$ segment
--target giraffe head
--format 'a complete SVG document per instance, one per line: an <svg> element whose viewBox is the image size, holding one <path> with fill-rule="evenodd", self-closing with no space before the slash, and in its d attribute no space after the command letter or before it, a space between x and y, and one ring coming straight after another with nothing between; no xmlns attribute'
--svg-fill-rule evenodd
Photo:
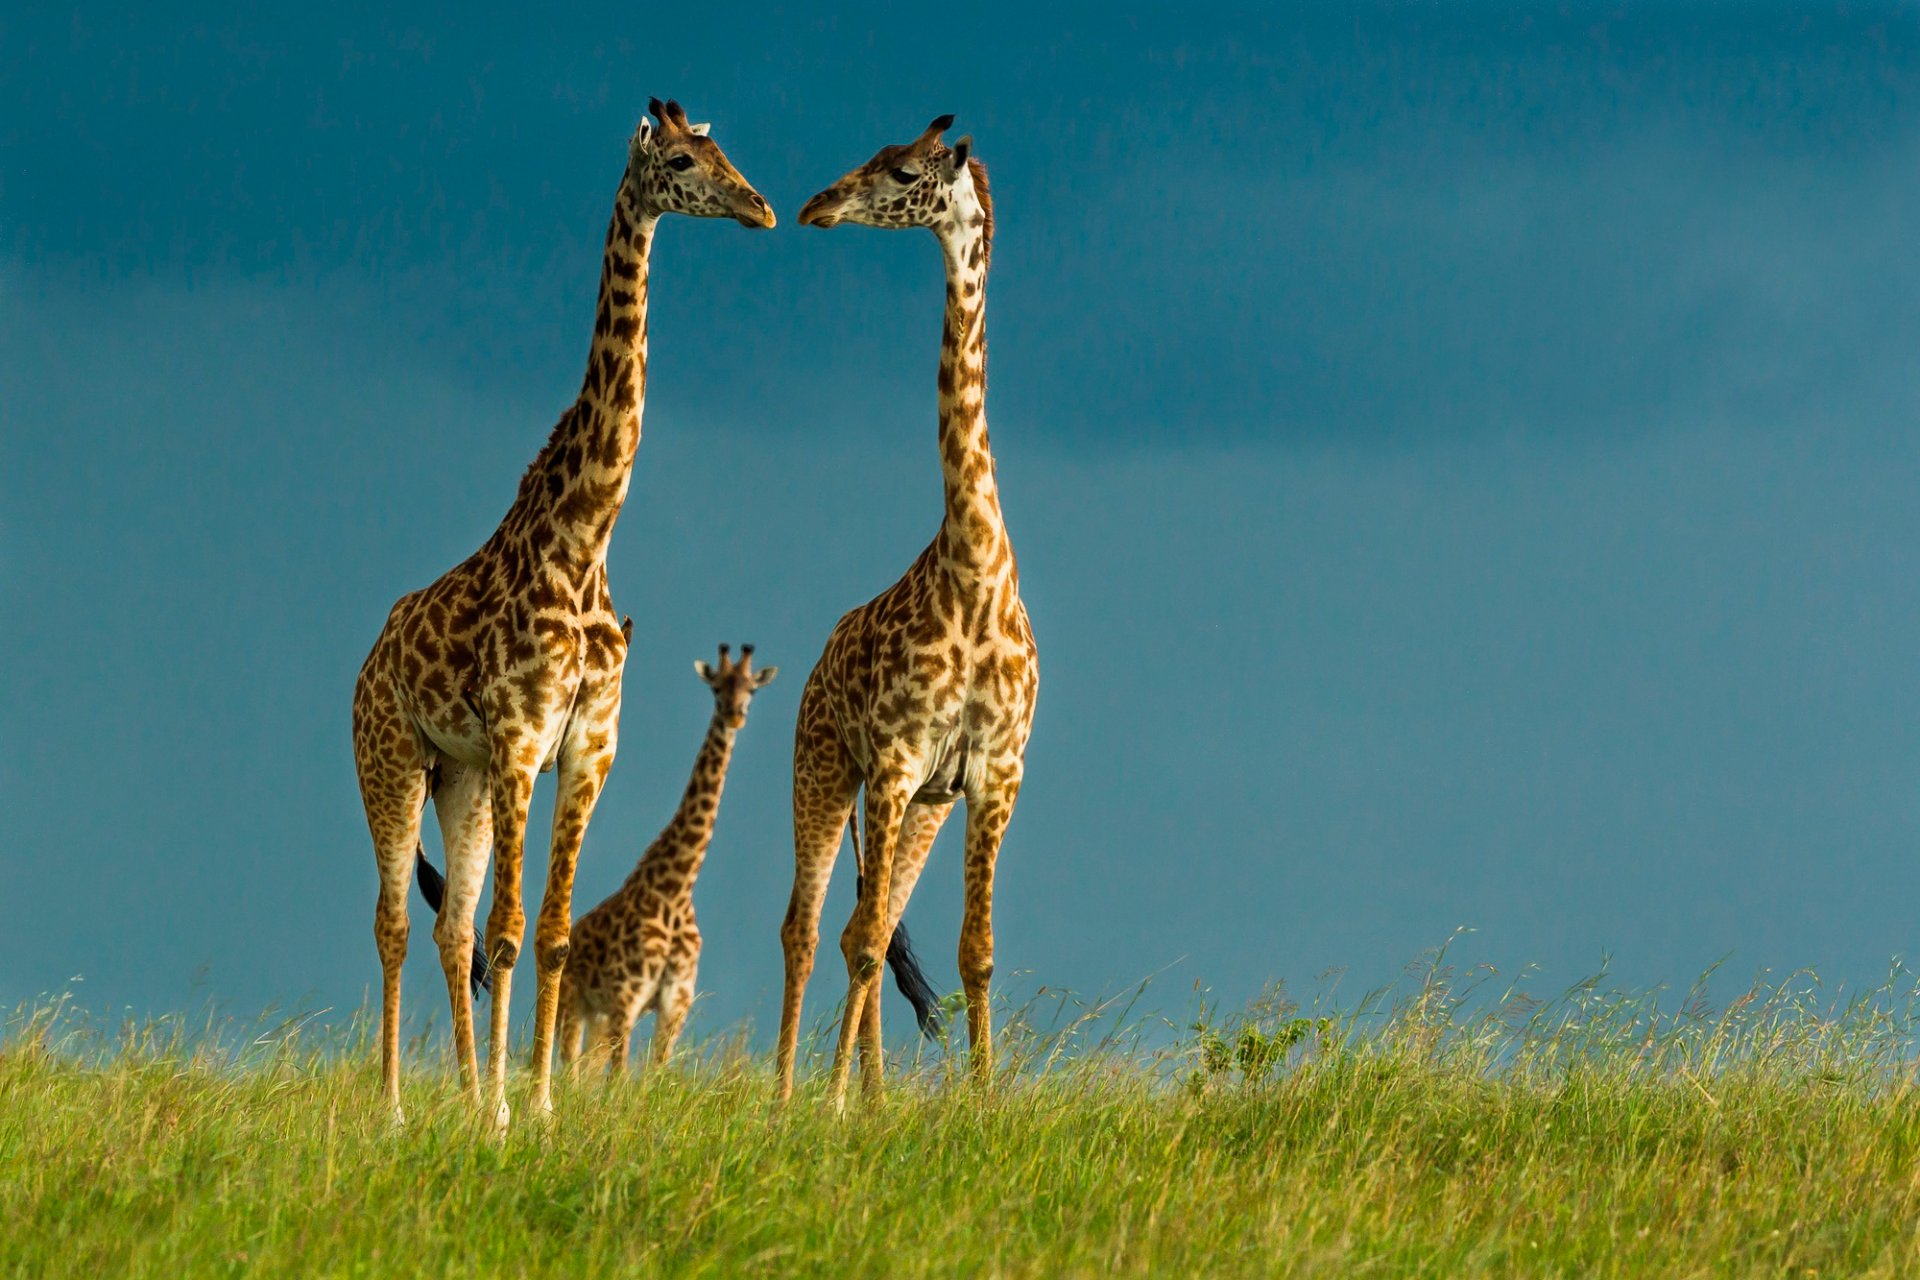
<svg viewBox="0 0 1920 1280"><path fill-rule="evenodd" d="M708 137L708 124L690 124L683 109L674 101L662 102L656 98L649 101L657 123L643 119L631 139L626 184L638 207L649 214L680 213L698 217L729 217L750 228L772 228L777 220L769 205L733 166L717 144Z"/></svg>
<svg viewBox="0 0 1920 1280"><path fill-rule="evenodd" d="M736 664L729 659L729 645L721 644L717 666L698 660L693 665L697 674L714 692L717 715L723 719L729 728L737 730L744 725L749 702L755 693L773 680L779 669L775 665L756 671L752 669L753 645L741 645L741 659Z"/></svg>
<svg viewBox="0 0 1920 1280"><path fill-rule="evenodd" d="M992 233L992 208L986 170L979 160L971 156L971 137L962 137L949 147L940 137L954 122L951 114L934 119L914 142L886 146L865 163L810 199L798 214L801 225L831 227L843 222L885 228L927 227L942 236L978 227L989 241Z"/></svg>

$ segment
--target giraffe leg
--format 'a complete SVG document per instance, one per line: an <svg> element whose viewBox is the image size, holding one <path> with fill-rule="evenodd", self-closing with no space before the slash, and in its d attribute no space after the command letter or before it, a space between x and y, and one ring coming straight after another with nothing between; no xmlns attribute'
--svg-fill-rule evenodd
<svg viewBox="0 0 1920 1280"><path fill-rule="evenodd" d="M606 683L582 690L560 754L558 792L556 796L547 881L536 926L537 993L533 1053L535 1078L532 1105L537 1113L551 1113L552 1040L561 980L570 945L572 892L578 858L595 805L616 754L621 675L616 669Z"/></svg>
<svg viewBox="0 0 1920 1280"><path fill-rule="evenodd" d="M446 888L434 930L447 983L453 1018L453 1046L461 1084L476 1109L481 1099L472 1010L471 978L474 915L488 863L491 834L491 811L486 770L446 761L441 764L439 782L433 797L445 848Z"/></svg>
<svg viewBox="0 0 1920 1280"><path fill-rule="evenodd" d="M701 970L701 936L698 929L691 929L676 945L676 953L660 977L660 985L653 999L653 1065L661 1068L672 1055L687 1022L687 1009L693 1008L693 983Z"/></svg>
<svg viewBox="0 0 1920 1280"><path fill-rule="evenodd" d="M419 837L428 763L415 733L405 720L389 688L363 671L355 692L353 717L357 774L373 844L380 883L373 930L382 968L381 1064L383 1091L394 1120L403 1121L399 1084L399 1033L402 969L408 941L407 895L410 864Z"/></svg>
<svg viewBox="0 0 1920 1280"><path fill-rule="evenodd" d="M603 1013L593 1013L583 1017L582 1044L581 1057L576 1060L575 1071L576 1076L589 1067L603 1064L607 1042L608 1016Z"/></svg>
<svg viewBox="0 0 1920 1280"><path fill-rule="evenodd" d="M781 930L785 969L781 1027L776 1060L776 1102L786 1102L792 1092L804 990L813 970L820 916L828 884L859 783L856 766L826 717L824 696L811 678L803 695L796 736L793 800L795 866L793 890Z"/></svg>
<svg viewBox="0 0 1920 1280"><path fill-rule="evenodd" d="M521 894L525 827L536 770L522 760L537 759L538 749L519 749L511 741L495 741L490 777L490 790L495 850L494 894L486 928L486 950L492 970L493 987L490 1013L487 1099L481 1114L490 1114L497 1127L505 1128L510 1115L506 1099L506 1079L511 1001L512 970L518 958L526 924Z"/></svg>
<svg viewBox="0 0 1920 1280"><path fill-rule="evenodd" d="M993 971L992 894L997 855L1020 788L1022 764L1016 760L1006 769L993 771L978 801L969 793L967 804L964 873L964 905L959 951L959 969L967 1002L971 1065L975 1080L984 1083L991 1077L993 1059L991 1037L990 980Z"/></svg>
<svg viewBox="0 0 1920 1280"><path fill-rule="evenodd" d="M671 969L663 978L655 1002L655 1026L651 1046L652 1063L657 1067L665 1064L669 1059L681 1034L694 998L697 960L684 968Z"/></svg>
<svg viewBox="0 0 1920 1280"><path fill-rule="evenodd" d="M557 1030L558 1049L561 1066L570 1079L578 1079L578 1068L587 1023L577 1002L568 998L570 994L563 986Z"/></svg>
<svg viewBox="0 0 1920 1280"><path fill-rule="evenodd" d="M634 1028L643 1009L641 1002L633 1000L617 1007L606 1021L606 1042L608 1053L608 1077L618 1077L626 1072L631 1038Z"/></svg>
<svg viewBox="0 0 1920 1280"><path fill-rule="evenodd" d="M842 935L841 946L848 967L849 990L831 1075L829 1096L836 1108L842 1108L854 1052L869 1000L877 1001L886 941L886 919L891 898L891 876L894 851L913 788L909 770L895 767L884 770L866 786L864 863L856 908ZM868 1092L878 1091L880 1070L877 1045L865 1047L872 1058L872 1074L867 1077Z"/></svg>
<svg viewBox="0 0 1920 1280"><path fill-rule="evenodd" d="M872 997L864 1002L859 1033L859 1061L863 1095L871 1099L880 1095L883 1077L882 992L880 984L876 984Z"/></svg>
<svg viewBox="0 0 1920 1280"><path fill-rule="evenodd" d="M908 807L896 851L886 929L889 939L901 919L912 891L923 870L935 838L953 806L953 801L937 805L913 804ZM880 1083L878 1067L883 1053L881 1014L882 999L877 995L866 1003L861 1034L861 1063L863 1088L870 1094L877 1091Z"/></svg>

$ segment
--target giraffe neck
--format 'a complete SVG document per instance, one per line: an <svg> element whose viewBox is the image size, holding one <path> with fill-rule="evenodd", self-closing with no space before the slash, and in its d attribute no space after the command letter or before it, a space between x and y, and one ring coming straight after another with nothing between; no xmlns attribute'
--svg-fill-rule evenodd
<svg viewBox="0 0 1920 1280"><path fill-rule="evenodd" d="M552 554L586 570L603 563L612 529L625 498L640 437L645 394L649 254L658 215L637 201L630 180L623 179L610 221L603 256L594 329L582 389L523 479L517 505L524 505L548 527Z"/></svg>
<svg viewBox="0 0 1920 1280"><path fill-rule="evenodd" d="M640 867L656 866L662 870L677 873L679 881L689 892L709 846L735 739L735 732L716 711L694 763L692 773L680 803L671 821L641 860Z"/></svg>
<svg viewBox="0 0 1920 1280"><path fill-rule="evenodd" d="M962 225L940 236L946 267L945 317L938 377L939 441L944 487L944 514L941 538L946 563L971 578L989 577L1007 571L1012 561L1000 507L984 408L986 347L984 314L988 248L982 225Z"/></svg>

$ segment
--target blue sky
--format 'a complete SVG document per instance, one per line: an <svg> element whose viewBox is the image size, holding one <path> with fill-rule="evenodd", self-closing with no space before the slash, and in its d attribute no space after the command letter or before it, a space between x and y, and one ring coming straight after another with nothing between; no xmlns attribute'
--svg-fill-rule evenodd
<svg viewBox="0 0 1920 1280"><path fill-rule="evenodd" d="M1305 991L1330 967L1376 983L1463 924L1478 930L1462 955L1570 982L1611 955L1628 981L1683 983L1715 960L1871 982L1914 946L1920 885L1920 388L1920 18L1898 6L1470 4L1125 12L976 6L959 18L768 11L721 25L690 11L576 8L538 21L482 11L409 25L370 8L208 18L162 6L0 18L0 914L0 1000L80 985L91 1006L356 1006L375 975L372 863L347 746L350 681L391 604L482 542L581 375L604 223L629 133L649 95L678 96L782 214L773 234L676 220L656 243L647 432L609 563L617 603L637 620L621 755L587 845L578 908L611 889L668 815L700 738L710 701L687 667L720 639L752 641L787 673L755 703L698 898L708 944L697 1029L773 1020L790 852L785 790L794 702L834 618L894 580L937 524L933 391L941 272L925 237L797 229L798 203L877 148L952 110L993 171L999 224L989 316L993 443L1045 673L1027 785L1001 864L998 953L1007 988L1107 992L1157 970L1170 1010L1200 981L1232 1005L1277 978ZM909 914L938 983L953 987L959 875L947 836ZM422 1017L445 1004L422 911L407 998ZM823 962L809 1007L825 1013L844 980ZM839 887L826 915L827 958L851 895Z"/></svg>

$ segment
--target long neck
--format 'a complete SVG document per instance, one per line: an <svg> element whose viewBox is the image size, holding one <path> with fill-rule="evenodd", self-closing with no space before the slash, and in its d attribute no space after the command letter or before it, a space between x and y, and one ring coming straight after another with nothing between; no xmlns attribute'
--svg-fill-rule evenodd
<svg viewBox="0 0 1920 1280"><path fill-rule="evenodd" d="M939 439L945 502L942 536L947 561L970 576L989 576L1006 570L1010 564L1010 551L998 498L984 406L986 374L985 299L988 253L985 233L978 225L953 229L941 237L946 269L945 315L939 371Z"/></svg>
<svg viewBox="0 0 1920 1280"><path fill-rule="evenodd" d="M551 530L551 549L583 568L602 563L614 524L625 498L640 437L646 375L649 256L657 215L641 208L624 178L613 209L604 249L593 335L582 390L523 479L518 502L533 507Z"/></svg>
<svg viewBox="0 0 1920 1280"><path fill-rule="evenodd" d="M710 843L736 733L716 711L694 764L691 776L674 817L640 861L641 867L657 864L681 873L680 881L689 891Z"/></svg>

